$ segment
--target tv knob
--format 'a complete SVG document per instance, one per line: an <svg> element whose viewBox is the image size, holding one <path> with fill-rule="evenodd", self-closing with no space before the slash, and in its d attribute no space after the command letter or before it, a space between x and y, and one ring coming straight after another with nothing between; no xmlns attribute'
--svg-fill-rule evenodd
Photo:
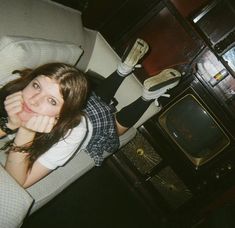
<svg viewBox="0 0 235 228"><path fill-rule="evenodd" d="M227 169L230 170L232 169L232 165L231 164L227 164Z"/></svg>
<svg viewBox="0 0 235 228"><path fill-rule="evenodd" d="M217 179L221 178L220 177L220 174L219 173L215 173L216 180Z"/></svg>

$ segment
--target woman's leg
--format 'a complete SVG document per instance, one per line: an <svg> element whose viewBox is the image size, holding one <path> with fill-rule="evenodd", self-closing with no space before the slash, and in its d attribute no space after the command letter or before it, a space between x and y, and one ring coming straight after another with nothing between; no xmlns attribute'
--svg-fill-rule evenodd
<svg viewBox="0 0 235 228"><path fill-rule="evenodd" d="M125 78L124 76L120 76L117 71L116 71L102 81L97 87L94 91L96 94L98 96L105 102L109 105L119 87Z"/></svg>
<svg viewBox="0 0 235 228"><path fill-rule="evenodd" d="M129 105L125 107L116 113L116 122L118 135L122 135L124 133L137 122L148 108L153 101L158 105L158 98L162 96L170 96L166 92L174 87L179 83L181 76L179 72L173 69L166 69L159 74L148 79L144 81L143 92L142 96Z"/></svg>
<svg viewBox="0 0 235 228"><path fill-rule="evenodd" d="M116 71L112 73L109 77L106 78L99 84L95 90L96 95L98 96L109 105L111 101L119 87L125 78L127 76L132 73L136 65L139 61L147 52L149 48L148 44L145 41L138 38L135 42L133 46L131 47L130 51L126 51L126 53L124 53L123 61L119 63Z"/></svg>
<svg viewBox="0 0 235 228"><path fill-rule="evenodd" d="M131 127L140 119L143 114L148 108L152 102L152 100L145 100L141 97L138 98L138 99L133 102L129 105L123 108L118 112L116 114L116 122L118 135L122 135L124 133Z"/></svg>

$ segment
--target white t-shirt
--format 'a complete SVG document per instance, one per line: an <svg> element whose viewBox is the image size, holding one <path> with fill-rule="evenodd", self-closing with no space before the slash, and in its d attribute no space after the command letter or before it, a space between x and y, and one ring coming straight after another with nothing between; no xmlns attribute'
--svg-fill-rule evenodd
<svg viewBox="0 0 235 228"><path fill-rule="evenodd" d="M37 159L41 164L47 168L52 170L55 169L60 166L64 165L71 157L84 138L86 134L87 129L89 130L86 138L80 149L80 150L86 148L87 145L90 140L92 133L92 126L88 118L87 117L88 126L86 126L86 124L85 117L82 117L80 124L76 127L71 130L72 131L67 134L69 134L65 139L60 141L53 146L47 151L43 154Z"/></svg>

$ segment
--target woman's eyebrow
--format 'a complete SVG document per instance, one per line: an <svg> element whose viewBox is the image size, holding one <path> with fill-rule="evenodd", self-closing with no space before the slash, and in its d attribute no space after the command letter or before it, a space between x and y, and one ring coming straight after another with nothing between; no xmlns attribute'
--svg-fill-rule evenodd
<svg viewBox="0 0 235 228"><path fill-rule="evenodd" d="M36 81L41 87L41 85L40 81L36 78L35 78L31 81L33 82Z"/></svg>
<svg viewBox="0 0 235 228"><path fill-rule="evenodd" d="M61 99L59 99L55 96L51 95L52 98L56 100L57 100L58 103L63 103L59 100Z"/></svg>
<svg viewBox="0 0 235 228"><path fill-rule="evenodd" d="M63 103L62 100L63 102L63 98L61 94L60 93L57 95L50 94L50 96L54 99L58 101L56 102Z"/></svg>

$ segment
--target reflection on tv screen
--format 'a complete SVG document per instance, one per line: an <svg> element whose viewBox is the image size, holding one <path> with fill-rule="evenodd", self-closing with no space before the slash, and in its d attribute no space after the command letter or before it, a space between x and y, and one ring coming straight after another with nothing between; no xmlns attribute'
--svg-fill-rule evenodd
<svg viewBox="0 0 235 228"><path fill-rule="evenodd" d="M209 113L192 95L187 95L173 105L165 112L160 117L160 122L163 128L167 131L170 136L189 158L196 165L202 165L197 163L199 158L200 163L204 163L208 160L213 157L218 153L222 151L229 143L229 139L222 129Z"/></svg>
<svg viewBox="0 0 235 228"><path fill-rule="evenodd" d="M223 55L223 57L228 63L228 64L235 73L235 46L233 47Z"/></svg>

